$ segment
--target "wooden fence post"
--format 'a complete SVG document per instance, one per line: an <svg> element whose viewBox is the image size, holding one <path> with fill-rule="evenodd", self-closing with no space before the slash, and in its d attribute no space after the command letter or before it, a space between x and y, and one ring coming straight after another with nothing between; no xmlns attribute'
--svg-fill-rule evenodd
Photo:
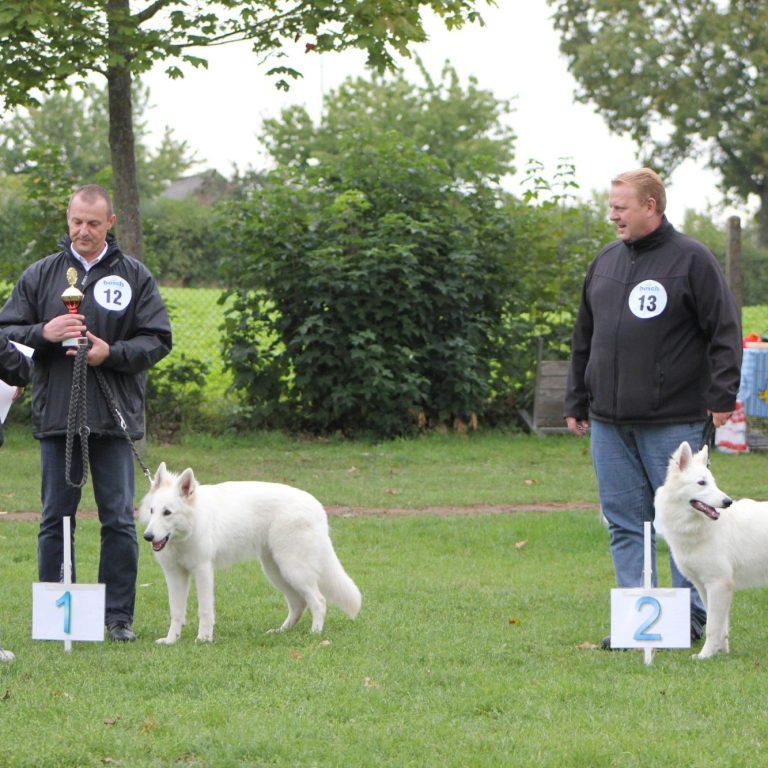
<svg viewBox="0 0 768 768"><path fill-rule="evenodd" d="M725 267L726 279L736 302L737 308L740 314L743 303L743 284L742 261L741 234L740 218L734 215L727 219L726 236L726 246Z"/></svg>

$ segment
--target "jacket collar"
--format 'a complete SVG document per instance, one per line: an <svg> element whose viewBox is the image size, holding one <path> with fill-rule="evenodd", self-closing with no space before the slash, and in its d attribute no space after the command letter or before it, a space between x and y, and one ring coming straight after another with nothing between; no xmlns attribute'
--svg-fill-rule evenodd
<svg viewBox="0 0 768 768"><path fill-rule="evenodd" d="M627 242L627 245L637 252L641 252L653 249L668 239L674 232L674 228L664 214L660 225L650 233L636 240Z"/></svg>
<svg viewBox="0 0 768 768"><path fill-rule="evenodd" d="M116 237L111 233L107 233L106 239L107 245L107 252L100 263L104 264L110 268L114 267L117 263L123 259L123 254L119 247ZM58 245L61 249L71 255L71 247L72 243L69 235L65 235L60 238Z"/></svg>

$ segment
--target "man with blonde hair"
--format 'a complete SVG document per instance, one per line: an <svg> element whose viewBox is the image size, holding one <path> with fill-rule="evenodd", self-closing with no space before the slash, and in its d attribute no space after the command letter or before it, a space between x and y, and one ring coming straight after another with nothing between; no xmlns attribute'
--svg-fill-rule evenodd
<svg viewBox="0 0 768 768"><path fill-rule="evenodd" d="M569 431L581 437L591 432L591 450L603 515L608 520L611 553L618 587L627 588L643 586L644 522L654 520L654 493L664 481L670 456L684 440L698 449L704 441L709 420L721 427L734 409L740 380L741 334L739 313L716 258L703 244L675 230L665 216L666 194L663 182L653 170L646 168L623 173L612 180L609 198L609 218L616 227L619 239L603 248L588 268L572 339L572 356L565 401L565 416ZM707 616L700 597L670 558L673 587L691 587L691 639L700 639ZM611 649L610 637L604 638L602 647ZM653 573L656 577L654 541Z"/></svg>

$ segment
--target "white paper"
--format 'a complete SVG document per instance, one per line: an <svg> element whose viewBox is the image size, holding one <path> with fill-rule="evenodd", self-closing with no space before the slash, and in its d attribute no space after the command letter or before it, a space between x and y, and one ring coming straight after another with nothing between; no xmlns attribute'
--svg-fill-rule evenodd
<svg viewBox="0 0 768 768"><path fill-rule="evenodd" d="M0 381L0 422L4 423L11 406L17 387L12 386L1 380ZM34 349L26 345L14 341L10 341L16 348L26 356L31 358L34 352Z"/></svg>

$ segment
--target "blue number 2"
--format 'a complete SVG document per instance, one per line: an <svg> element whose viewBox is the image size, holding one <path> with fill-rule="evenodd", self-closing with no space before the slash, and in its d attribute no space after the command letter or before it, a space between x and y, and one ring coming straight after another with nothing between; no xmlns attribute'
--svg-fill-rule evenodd
<svg viewBox="0 0 768 768"><path fill-rule="evenodd" d="M71 630L71 595L70 591L66 591L56 602L56 607L64 606L64 634L70 634Z"/></svg>
<svg viewBox="0 0 768 768"><path fill-rule="evenodd" d="M661 613L661 606L659 602L656 598L649 596L644 596L639 598L635 606L636 611L641 611L644 606L652 606L652 611L650 617L639 626L634 635L634 640L639 641L662 641L662 636L658 633L648 633L647 631L659 620Z"/></svg>

